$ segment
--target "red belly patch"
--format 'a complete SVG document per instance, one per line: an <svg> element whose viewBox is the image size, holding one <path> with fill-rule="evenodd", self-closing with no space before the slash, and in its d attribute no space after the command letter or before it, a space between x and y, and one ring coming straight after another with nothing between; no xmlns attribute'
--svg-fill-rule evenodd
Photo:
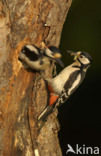
<svg viewBox="0 0 101 156"><path fill-rule="evenodd" d="M53 105L55 103L59 96L57 95L53 95L55 94L50 93L49 104L49 105Z"/></svg>

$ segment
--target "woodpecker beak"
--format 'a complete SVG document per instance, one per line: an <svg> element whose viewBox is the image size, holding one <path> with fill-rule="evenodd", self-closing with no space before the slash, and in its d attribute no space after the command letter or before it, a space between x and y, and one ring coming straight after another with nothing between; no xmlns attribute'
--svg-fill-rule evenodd
<svg viewBox="0 0 101 156"><path fill-rule="evenodd" d="M62 67L64 67L64 63L61 61L61 57L62 57L60 53L54 53L54 58L57 63Z"/></svg>
<svg viewBox="0 0 101 156"><path fill-rule="evenodd" d="M74 60L77 60L79 57L81 53L80 51L76 52L70 51L72 50L67 50L67 53L72 56L74 56Z"/></svg>
<svg viewBox="0 0 101 156"><path fill-rule="evenodd" d="M55 59L56 62L63 68L64 68L64 63L59 59Z"/></svg>
<svg viewBox="0 0 101 156"><path fill-rule="evenodd" d="M56 52L58 53L54 53L54 58L61 58L62 57L60 53Z"/></svg>

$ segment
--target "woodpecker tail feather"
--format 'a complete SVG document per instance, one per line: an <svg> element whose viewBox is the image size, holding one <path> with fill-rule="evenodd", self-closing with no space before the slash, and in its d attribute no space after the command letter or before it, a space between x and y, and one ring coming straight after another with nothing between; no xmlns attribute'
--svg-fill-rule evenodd
<svg viewBox="0 0 101 156"><path fill-rule="evenodd" d="M47 106L42 112L39 116L38 119L38 121L42 121L40 120L45 121L46 121L49 114L51 114L53 112L53 108L55 107L52 106Z"/></svg>

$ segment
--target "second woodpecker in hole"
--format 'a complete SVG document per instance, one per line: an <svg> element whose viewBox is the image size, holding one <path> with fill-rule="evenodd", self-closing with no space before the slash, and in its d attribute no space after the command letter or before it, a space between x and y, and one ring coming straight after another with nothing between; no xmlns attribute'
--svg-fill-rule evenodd
<svg viewBox="0 0 101 156"><path fill-rule="evenodd" d="M64 67L64 65L62 61L61 60L62 55L61 54L60 50L54 46L46 47L45 47L41 49L33 45L25 45L22 49L19 56L19 59L23 62L30 68L36 71L43 71L45 70L51 65L52 61L57 63L61 66Z"/></svg>

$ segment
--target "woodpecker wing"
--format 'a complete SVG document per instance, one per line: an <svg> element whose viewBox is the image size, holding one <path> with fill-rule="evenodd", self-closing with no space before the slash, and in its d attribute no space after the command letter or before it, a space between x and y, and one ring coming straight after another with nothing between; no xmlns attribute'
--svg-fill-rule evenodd
<svg viewBox="0 0 101 156"><path fill-rule="evenodd" d="M81 72L80 70L76 70L76 71L72 73L69 77L69 78L66 82L62 91L61 94L57 100L55 104L55 107L57 107L66 102L70 96L71 94L72 96L72 94L78 87L81 83L82 79Z"/></svg>

